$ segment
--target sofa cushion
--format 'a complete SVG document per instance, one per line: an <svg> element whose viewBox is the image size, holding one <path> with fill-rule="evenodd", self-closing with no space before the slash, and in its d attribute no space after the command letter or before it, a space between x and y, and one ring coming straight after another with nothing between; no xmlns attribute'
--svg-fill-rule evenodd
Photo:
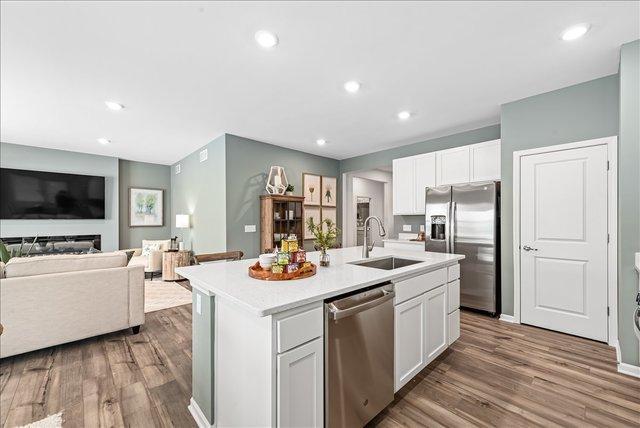
<svg viewBox="0 0 640 428"><path fill-rule="evenodd" d="M147 256L153 251L166 251L170 248L171 240L142 240L142 255Z"/></svg>
<svg viewBox="0 0 640 428"><path fill-rule="evenodd" d="M121 252L111 252L106 253L75 255L57 255L17 258L13 258L5 265L5 277L10 278L30 276L66 272L112 268L123 267L127 265L127 257L125 253Z"/></svg>

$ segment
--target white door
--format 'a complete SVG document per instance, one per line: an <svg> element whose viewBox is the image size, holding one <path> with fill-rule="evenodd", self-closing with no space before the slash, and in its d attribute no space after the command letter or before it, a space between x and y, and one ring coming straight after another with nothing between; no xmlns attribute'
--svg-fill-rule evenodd
<svg viewBox="0 0 640 428"><path fill-rule="evenodd" d="M596 146L525 156L521 158L521 235L520 239L521 285L521 322L601 341L607 341L607 149L605 145Z"/></svg>
<svg viewBox="0 0 640 428"><path fill-rule="evenodd" d="M414 189L415 193L414 202L414 214L425 214L425 187L436 187L436 154L434 152L418 156L415 159L415 180Z"/></svg>
<svg viewBox="0 0 640 428"><path fill-rule="evenodd" d="M468 183L470 180L470 150L469 145L436 152L437 185Z"/></svg>
<svg viewBox="0 0 640 428"><path fill-rule="evenodd" d="M322 427L324 423L323 410L324 399L323 394L324 371L323 362L323 339L319 338L277 356L277 427Z"/></svg>
<svg viewBox="0 0 640 428"><path fill-rule="evenodd" d="M393 159L393 215L409 214L413 214L414 210L414 200L415 194L414 190L415 176L415 162L413 158Z"/></svg>
<svg viewBox="0 0 640 428"><path fill-rule="evenodd" d="M470 146L470 181L474 182L490 180L501 180L500 151L500 139L476 144Z"/></svg>
<svg viewBox="0 0 640 428"><path fill-rule="evenodd" d="M395 347L395 391L397 391L416 375L421 370L426 366L426 348L425 343L426 337L426 333L425 329L427 324L426 311L426 301L423 295L421 295L395 306Z"/></svg>
<svg viewBox="0 0 640 428"><path fill-rule="evenodd" d="M448 342L448 336L447 332L448 324L447 299L446 292L447 288L446 284L435 289L425 293L427 317L426 332L426 360L427 364L432 361L446 349Z"/></svg>

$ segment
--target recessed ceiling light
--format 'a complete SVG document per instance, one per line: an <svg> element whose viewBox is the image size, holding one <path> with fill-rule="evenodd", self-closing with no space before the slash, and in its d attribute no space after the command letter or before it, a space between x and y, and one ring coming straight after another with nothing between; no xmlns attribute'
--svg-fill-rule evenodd
<svg viewBox="0 0 640 428"><path fill-rule="evenodd" d="M261 46L265 48L272 48L278 44L278 38L275 34L265 30L261 30L255 33L255 39L257 43Z"/></svg>
<svg viewBox="0 0 640 428"><path fill-rule="evenodd" d="M568 28L562 32L561 37L564 41L570 41L575 40L583 36L588 32L590 28L590 24L579 24Z"/></svg>
<svg viewBox="0 0 640 428"><path fill-rule="evenodd" d="M117 102L113 101L105 101L105 105L106 105L108 109L116 111L124 109L124 106L121 104Z"/></svg>
<svg viewBox="0 0 640 428"><path fill-rule="evenodd" d="M408 111L402 111L398 113L397 116L400 120L406 120L410 118L411 117L411 113Z"/></svg>
<svg viewBox="0 0 640 428"><path fill-rule="evenodd" d="M353 81L348 81L344 84L344 88L347 92L351 93L355 93L359 91L360 87L360 83L358 81L352 80Z"/></svg>
<svg viewBox="0 0 640 428"><path fill-rule="evenodd" d="M322 146L326 144L326 140L324 139L320 139L316 140L316 143L320 146Z"/></svg>
<svg viewBox="0 0 640 428"><path fill-rule="evenodd" d="M106 145L110 143L112 141L106 138L98 138L97 141L101 144Z"/></svg>

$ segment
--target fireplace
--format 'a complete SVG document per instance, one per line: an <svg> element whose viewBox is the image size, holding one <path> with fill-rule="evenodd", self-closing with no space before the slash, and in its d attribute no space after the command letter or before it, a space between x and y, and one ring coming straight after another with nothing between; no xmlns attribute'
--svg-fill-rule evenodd
<svg viewBox="0 0 640 428"><path fill-rule="evenodd" d="M22 246L23 256L31 249L29 256L64 254L82 254L98 252L101 250L101 235L67 235L59 236L42 236L22 237L18 237L0 238L10 251L15 248ZM31 246L36 238L35 245Z"/></svg>

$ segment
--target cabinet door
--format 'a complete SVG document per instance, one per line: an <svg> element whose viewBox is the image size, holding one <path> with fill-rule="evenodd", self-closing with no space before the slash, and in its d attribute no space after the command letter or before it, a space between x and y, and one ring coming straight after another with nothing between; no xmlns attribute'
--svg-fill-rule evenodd
<svg viewBox="0 0 640 428"><path fill-rule="evenodd" d="M500 140L494 140L478 144L470 145L471 179L472 182L490 180L501 180L500 153Z"/></svg>
<svg viewBox="0 0 640 428"><path fill-rule="evenodd" d="M426 318L426 364L432 361L447 348L448 331L446 284L426 293L425 296L427 317Z"/></svg>
<svg viewBox="0 0 640 428"><path fill-rule="evenodd" d="M417 374L421 370L426 366L426 349L425 345L426 335L425 329L427 325L425 295L420 295L399 305L395 306L395 344L394 348L395 354L395 391L397 391Z"/></svg>
<svg viewBox="0 0 640 428"><path fill-rule="evenodd" d="M436 186L436 152L417 156L415 159L415 183L414 187L415 191L414 204L414 214L425 214L425 188Z"/></svg>
<svg viewBox="0 0 640 428"><path fill-rule="evenodd" d="M322 427L324 423L323 406L324 399L323 388L323 340L319 338L277 356L277 427Z"/></svg>
<svg viewBox="0 0 640 428"><path fill-rule="evenodd" d="M436 179L438 185L465 183L470 182L470 151L469 146L465 146L436 152L436 170L437 174Z"/></svg>
<svg viewBox="0 0 640 428"><path fill-rule="evenodd" d="M394 215L413 214L415 202L414 201L415 196L414 192L415 172L415 165L414 158L393 159L393 211Z"/></svg>

